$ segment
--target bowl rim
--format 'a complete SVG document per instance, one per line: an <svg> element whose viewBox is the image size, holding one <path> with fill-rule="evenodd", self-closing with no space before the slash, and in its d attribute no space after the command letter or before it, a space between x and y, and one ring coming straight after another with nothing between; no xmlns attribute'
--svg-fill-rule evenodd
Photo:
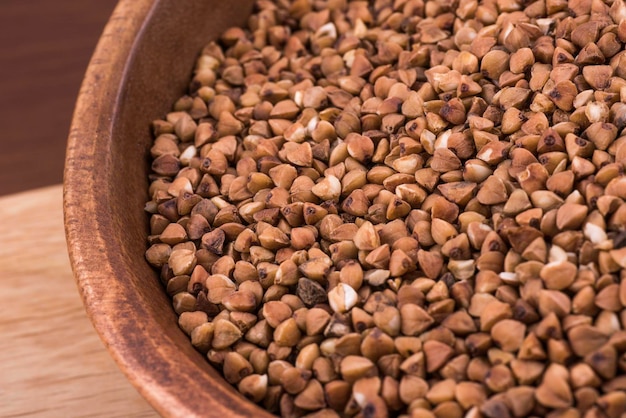
<svg viewBox="0 0 626 418"><path fill-rule="evenodd" d="M127 304L133 301L128 295L131 285L128 280L120 280L131 274L117 248L109 243L116 226L113 217L105 211L96 209L109 207L110 198L99 191L106 190L107 177L98 175L96 155L106 155L113 136L117 108L124 95L124 89L129 77L129 64L148 21L162 0L120 0L105 27L91 58L77 98L67 143L63 188L63 207L65 232L71 268L88 316L109 353L130 382L160 415L175 417L211 416L216 417L273 416L248 400L224 382L217 382L215 373L206 373L211 367L208 362L200 367L185 355L181 355L180 362L173 365L170 356L181 350L172 339L164 338L159 345L153 344L149 356L138 351L139 336L150 332L159 334L160 326L143 307L136 304L130 309ZM124 321L115 321L108 313L117 308L131 317Z"/></svg>

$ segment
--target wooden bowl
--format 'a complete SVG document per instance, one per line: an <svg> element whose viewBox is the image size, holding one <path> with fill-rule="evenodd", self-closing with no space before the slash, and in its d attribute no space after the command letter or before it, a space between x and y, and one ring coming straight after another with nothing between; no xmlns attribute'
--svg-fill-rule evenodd
<svg viewBox="0 0 626 418"><path fill-rule="evenodd" d="M115 10L98 44L86 74L77 102L68 142L64 186L64 208L66 235L72 267L89 316L110 353L131 382L161 415L175 417L214 417L271 416L267 412L245 399L228 384L191 345L188 337L178 328L176 316L157 276L144 259L149 222L143 208L147 195L151 120L163 117L188 86L195 60L203 45L230 26L243 24L252 6L252 1L188 0L122 0Z"/></svg>

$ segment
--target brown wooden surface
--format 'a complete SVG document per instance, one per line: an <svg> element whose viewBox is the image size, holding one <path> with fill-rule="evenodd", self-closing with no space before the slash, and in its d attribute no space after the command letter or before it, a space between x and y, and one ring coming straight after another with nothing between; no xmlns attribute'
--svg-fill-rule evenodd
<svg viewBox="0 0 626 418"><path fill-rule="evenodd" d="M99 36L115 5L116 0L3 0L0 15L0 93L0 124L3 128L2 149L0 153L0 196L0 221L5 243L0 246L1 283L0 304L3 313L0 324L0 417L158 417L156 413L131 385L111 358L87 317L70 268L63 228L61 185L66 144L72 112L84 73ZM58 185L17 194L8 194L54 183Z"/></svg>
<svg viewBox="0 0 626 418"><path fill-rule="evenodd" d="M86 315L71 272L64 237L62 213L62 187L58 185L0 198L0 226L5 244L0 245L0 264L2 266L0 300L2 311L0 321L0 417L158 417L155 412L130 384L114 362L97 335Z"/></svg>
<svg viewBox="0 0 626 418"><path fill-rule="evenodd" d="M0 195L61 182L66 142L73 108L88 62L103 28L116 4L116 0L2 0L0 18L0 124L2 131L0 158Z"/></svg>

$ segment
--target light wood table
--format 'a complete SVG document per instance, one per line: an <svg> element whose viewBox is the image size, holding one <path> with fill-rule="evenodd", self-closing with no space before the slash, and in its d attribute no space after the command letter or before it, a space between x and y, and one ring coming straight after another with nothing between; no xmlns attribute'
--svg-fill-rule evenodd
<svg viewBox="0 0 626 418"><path fill-rule="evenodd" d="M87 317L73 278L66 249L62 213L62 186L56 185L0 198L0 230L2 234L0 251L0 417L158 417L156 413L129 383L110 357Z"/></svg>

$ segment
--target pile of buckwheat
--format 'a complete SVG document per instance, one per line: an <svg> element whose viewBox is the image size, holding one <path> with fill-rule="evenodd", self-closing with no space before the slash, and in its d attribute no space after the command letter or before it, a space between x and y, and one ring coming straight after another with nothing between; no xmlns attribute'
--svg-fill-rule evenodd
<svg viewBox="0 0 626 418"><path fill-rule="evenodd" d="M201 51L189 89L164 119L155 121L149 194L150 234L146 258L159 273L190 342L247 398L284 417L548 417L620 418L626 415L626 204L626 5L623 0L376 0L258 0L245 28L231 28Z"/></svg>

